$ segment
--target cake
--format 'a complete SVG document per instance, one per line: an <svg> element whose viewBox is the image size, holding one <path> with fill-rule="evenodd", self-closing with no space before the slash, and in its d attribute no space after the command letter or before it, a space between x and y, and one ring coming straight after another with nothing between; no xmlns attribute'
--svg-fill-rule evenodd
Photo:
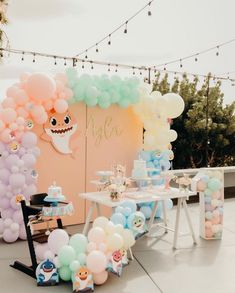
<svg viewBox="0 0 235 293"><path fill-rule="evenodd" d="M62 188L58 186L57 187L55 182L54 181L53 185L51 185L48 189L48 197L50 198L54 198L54 199L63 197L62 192Z"/></svg>
<svg viewBox="0 0 235 293"><path fill-rule="evenodd" d="M134 167L132 171L132 178L135 179L144 179L148 177L148 174L146 165L146 161L144 160L138 159L140 160L134 160Z"/></svg>

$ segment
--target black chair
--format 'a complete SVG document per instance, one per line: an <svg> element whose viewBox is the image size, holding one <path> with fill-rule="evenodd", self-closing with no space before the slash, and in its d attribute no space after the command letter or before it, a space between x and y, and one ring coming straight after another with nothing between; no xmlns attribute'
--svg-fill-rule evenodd
<svg viewBox="0 0 235 293"><path fill-rule="evenodd" d="M10 266L16 269L21 271L26 274L36 279L36 274L35 276L37 265L38 265L37 261L33 242L43 243L47 241L48 236L46 234L45 236L45 231L39 232L33 235L31 234L31 230L29 224L28 226L30 216L37 215L41 211L43 206L50 206L50 203L46 203L45 204L44 199L47 195L46 193L42 193L40 194L36 194L31 196L30 203L30 205L26 205L25 199L21 201L21 208L22 210L24 223L26 231L27 239L28 246L31 260L31 266L29 266L18 261L16 261L11 265ZM57 222L57 228L62 229L63 229L63 227L61 219L60 218L56 220Z"/></svg>

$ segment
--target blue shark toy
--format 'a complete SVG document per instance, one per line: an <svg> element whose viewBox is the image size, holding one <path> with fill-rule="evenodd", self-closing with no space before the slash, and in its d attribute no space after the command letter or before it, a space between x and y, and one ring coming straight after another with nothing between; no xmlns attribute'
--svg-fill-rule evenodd
<svg viewBox="0 0 235 293"><path fill-rule="evenodd" d="M54 263L48 259L43 261L37 266L36 273L37 285L40 286L51 286L55 285L59 283L59 275L56 267Z"/></svg>

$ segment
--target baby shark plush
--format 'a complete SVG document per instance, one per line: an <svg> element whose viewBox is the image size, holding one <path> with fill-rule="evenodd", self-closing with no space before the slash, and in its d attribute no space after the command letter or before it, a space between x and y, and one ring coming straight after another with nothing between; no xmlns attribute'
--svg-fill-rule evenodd
<svg viewBox="0 0 235 293"><path fill-rule="evenodd" d="M73 280L73 292L81 292L94 291L94 285L91 271L85 267L81 267L75 274Z"/></svg>
<svg viewBox="0 0 235 293"><path fill-rule="evenodd" d="M133 232L135 239L137 239L143 235L147 233L147 229L145 221L146 221L145 217L143 213L139 211L133 213L128 217L127 222L128 228Z"/></svg>
<svg viewBox="0 0 235 293"><path fill-rule="evenodd" d="M37 266L36 273L37 285L40 286L51 286L55 285L59 283L59 276L57 270L57 269L54 263L48 259L43 261Z"/></svg>
<svg viewBox="0 0 235 293"><path fill-rule="evenodd" d="M113 273L119 276L120 278L122 271L122 252L121 254L120 250L116 250L118 251L114 251L108 263L107 270L108 271Z"/></svg>

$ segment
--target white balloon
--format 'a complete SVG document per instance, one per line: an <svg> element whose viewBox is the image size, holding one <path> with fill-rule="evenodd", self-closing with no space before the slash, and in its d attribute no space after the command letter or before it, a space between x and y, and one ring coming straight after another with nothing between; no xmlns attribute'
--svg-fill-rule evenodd
<svg viewBox="0 0 235 293"><path fill-rule="evenodd" d="M185 104L184 101L180 95L173 93L168 93L163 96L166 102L166 108L164 109L164 113L166 114L168 118L175 118L181 115L184 109Z"/></svg>

